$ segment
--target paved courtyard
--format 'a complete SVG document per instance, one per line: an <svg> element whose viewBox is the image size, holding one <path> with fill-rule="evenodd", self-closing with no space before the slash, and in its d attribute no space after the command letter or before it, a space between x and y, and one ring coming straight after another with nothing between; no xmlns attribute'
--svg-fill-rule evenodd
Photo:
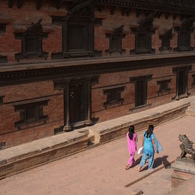
<svg viewBox="0 0 195 195"><path fill-rule="evenodd" d="M125 170L125 164L129 157L127 147L126 137L98 146L77 154L68 157L45 165L7 178L0 181L0 194L13 195L62 195L67 194L76 195L76 194L80 195L107 194L105 195L134 194L142 190L144 194L152 195L161 194L167 194L171 189L171 175L173 171L169 166L180 154L178 135L181 133L185 133L191 140L195 141L195 117L186 115L184 117L170 121L155 127L154 132L156 136L163 146L164 150L159 154L155 154L155 170L152 172L147 170L147 166L139 173L137 170L139 161L141 156L136 153L137 165L129 170ZM141 139L143 132L138 132L138 147L141 146ZM192 184L190 188L195 188Z"/></svg>

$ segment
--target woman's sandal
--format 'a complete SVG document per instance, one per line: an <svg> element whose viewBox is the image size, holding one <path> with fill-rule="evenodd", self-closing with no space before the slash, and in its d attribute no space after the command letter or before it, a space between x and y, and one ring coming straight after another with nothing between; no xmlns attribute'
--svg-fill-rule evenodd
<svg viewBox="0 0 195 195"><path fill-rule="evenodd" d="M139 166L138 168L138 172L141 172L141 168Z"/></svg>

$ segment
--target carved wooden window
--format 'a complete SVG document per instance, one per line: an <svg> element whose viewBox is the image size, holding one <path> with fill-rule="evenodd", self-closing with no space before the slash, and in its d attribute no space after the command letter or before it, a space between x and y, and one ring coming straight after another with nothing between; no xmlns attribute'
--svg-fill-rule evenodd
<svg viewBox="0 0 195 195"><path fill-rule="evenodd" d="M108 101L104 102L104 107L107 108L109 106L119 104L123 104L124 100L124 98L121 98L121 92L125 91L124 90L124 86L116 87L115 85L114 89L112 86L112 88L108 88L103 90L104 94L107 95L107 100Z"/></svg>
<svg viewBox="0 0 195 195"><path fill-rule="evenodd" d="M6 31L6 24L0 24L0 34L3 33L7 32ZM7 56L4 56L0 55L0 63L6 63L7 61Z"/></svg>
<svg viewBox="0 0 195 195"><path fill-rule="evenodd" d="M139 28L134 28L130 29L135 33L135 50L132 50L131 53L139 54L148 53L154 53L154 49L152 49L152 34L154 33L153 24L153 15L146 17L139 25Z"/></svg>
<svg viewBox="0 0 195 195"><path fill-rule="evenodd" d="M42 39L48 36L47 35L46 33L43 33L42 27L41 23L40 25L41 19L38 23L34 24L29 28L27 29L25 33L16 33L16 39L21 39L22 41L22 53L16 54L16 59L18 60L24 58L35 58L40 57L47 58L48 54L43 52L42 51Z"/></svg>
<svg viewBox="0 0 195 195"><path fill-rule="evenodd" d="M41 124L45 123L48 118L48 115L44 115L43 111L43 107L47 106L48 104L49 99L44 99L46 100L38 100L34 102L23 102L23 104L15 104L15 110L16 112L20 112L20 121L15 122L15 126L19 128L19 129L23 126L25 126L29 124L35 123L39 123Z"/></svg>
<svg viewBox="0 0 195 195"><path fill-rule="evenodd" d="M147 104L147 92L148 80L152 78L152 75L145 75L147 76L135 77L130 78L130 82L135 83L135 107L143 106Z"/></svg>
<svg viewBox="0 0 195 195"><path fill-rule="evenodd" d="M167 32L160 36L160 38L162 42L161 47L158 49L161 51L171 50L172 48L170 46L170 42L172 38L173 34L172 36L172 27L171 29L167 30Z"/></svg>
<svg viewBox="0 0 195 195"><path fill-rule="evenodd" d="M2 33L6 32L6 24L0 24L0 33Z"/></svg>
<svg viewBox="0 0 195 195"><path fill-rule="evenodd" d="M174 50L179 51L190 51L194 48L191 47L191 34L193 31L193 23L195 20L195 18L193 17L183 20L181 26L177 27L175 27L175 30L178 31L178 45L176 49Z"/></svg>
<svg viewBox="0 0 195 195"><path fill-rule="evenodd" d="M170 93L170 87L169 89L168 85L171 81L171 79L166 80L158 81L157 80L157 84L159 85L159 91L157 91L158 95L169 93Z"/></svg>
<svg viewBox="0 0 195 195"><path fill-rule="evenodd" d="M4 96L0 96L0 106L3 105L3 100Z"/></svg>
<svg viewBox="0 0 195 195"><path fill-rule="evenodd" d="M69 53L73 53L84 52L89 51L89 24L88 19L84 17L83 18L79 17L73 17L75 18L71 18L68 22L67 29L68 34L67 39L67 49Z"/></svg>
<svg viewBox="0 0 195 195"><path fill-rule="evenodd" d="M61 25L62 27L62 52L58 53L53 53L52 55L52 59L60 58L75 57L94 56L94 20L95 22L94 15L94 5L89 1L90 2L85 2L79 3L72 7L68 12L68 13L66 17L52 17L52 23L57 25Z"/></svg>
<svg viewBox="0 0 195 195"><path fill-rule="evenodd" d="M125 51L126 50L122 49L122 40L125 36L123 34L123 25L121 25L121 26L117 28L110 34L106 34L106 35L109 39L109 50L106 52L109 52L111 54L117 52L117 53L121 53Z"/></svg>
<svg viewBox="0 0 195 195"><path fill-rule="evenodd" d="M186 51L191 50L191 33L188 31L180 31L178 37L178 51Z"/></svg>
<svg viewBox="0 0 195 195"><path fill-rule="evenodd" d="M192 76L193 81L192 86L195 87L195 74L193 75Z"/></svg>
<svg viewBox="0 0 195 195"><path fill-rule="evenodd" d="M0 54L0 63L6 63L7 61L7 56L1 56Z"/></svg>

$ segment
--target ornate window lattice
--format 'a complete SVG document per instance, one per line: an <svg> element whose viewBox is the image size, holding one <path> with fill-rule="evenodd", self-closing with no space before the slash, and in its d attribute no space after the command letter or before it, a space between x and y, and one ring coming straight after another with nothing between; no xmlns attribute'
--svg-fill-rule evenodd
<svg viewBox="0 0 195 195"><path fill-rule="evenodd" d="M154 53L154 49L152 49L152 34L154 33L153 24L153 19L154 15L152 14L144 19L139 25L139 27L135 28L131 28L132 32L136 33L135 34L135 49L130 51L133 55L133 53L137 54L150 53Z"/></svg>
<svg viewBox="0 0 195 195"><path fill-rule="evenodd" d="M18 60L24 58L33 58L42 57L47 58L48 54L43 52L42 51L42 39L48 36L47 35L46 33L43 33L41 22L41 20L39 20L39 22L34 24L29 28L27 29L25 33L16 33L16 39L21 39L22 41L22 53L16 54L16 59Z"/></svg>
<svg viewBox="0 0 195 195"><path fill-rule="evenodd" d="M125 25L121 25L121 26L115 29L111 34L107 33L106 35L109 39L109 50L106 52L109 52L111 54L116 52L117 53L121 53L125 51L126 50L122 49L122 40L125 36L123 34L123 26Z"/></svg>
<svg viewBox="0 0 195 195"><path fill-rule="evenodd" d="M116 85L113 89L113 87L109 88L103 90L104 94L107 95L107 100L108 101L104 102L104 107L107 108L107 107L112 105L123 104L124 100L124 98L121 98L121 92L125 91L124 90L124 86L116 87Z"/></svg>
<svg viewBox="0 0 195 195"><path fill-rule="evenodd" d="M20 112L20 121L15 122L15 126L20 129L23 126L27 126L28 124L39 123L46 123L46 121L48 118L48 116L43 114L43 107L47 106L48 104L49 99L44 99L46 100L38 100L34 102L23 102L23 104L15 104L15 110L16 112Z"/></svg>
<svg viewBox="0 0 195 195"><path fill-rule="evenodd" d="M170 89L171 90L168 86L168 85L171 81L171 79L169 79L167 80L157 81L157 83L159 86L159 91L157 91L158 95L169 93L170 93Z"/></svg>
<svg viewBox="0 0 195 195"><path fill-rule="evenodd" d="M176 49L175 50L180 52L181 51L190 51L194 48L191 47L191 34L193 31L193 22L195 21L195 17L193 17L183 20L181 26L177 27L175 27L175 30L178 31L178 45Z"/></svg>
<svg viewBox="0 0 195 195"><path fill-rule="evenodd" d="M172 48L170 46L170 42L173 36L172 32L172 28L168 30L162 35L160 35L160 38L162 42L161 47L158 49L161 51L165 51L169 50L169 52Z"/></svg>
<svg viewBox="0 0 195 195"><path fill-rule="evenodd" d="M66 17L52 17L52 23L57 25L61 25L62 27L62 52L58 53L53 53L52 55L52 59L60 58L75 57L94 56L94 20L95 22L94 15L94 5L90 2L84 2L78 4L68 11L68 13Z"/></svg>

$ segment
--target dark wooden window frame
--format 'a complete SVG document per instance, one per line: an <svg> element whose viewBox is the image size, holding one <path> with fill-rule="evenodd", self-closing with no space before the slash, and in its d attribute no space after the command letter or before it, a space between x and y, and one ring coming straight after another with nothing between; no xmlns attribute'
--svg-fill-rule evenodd
<svg viewBox="0 0 195 195"><path fill-rule="evenodd" d="M164 34L159 36L159 37L161 40L161 47L158 49L161 51L171 51L172 49L170 46L170 42L173 36L172 30L174 28L172 28L168 30L164 33Z"/></svg>
<svg viewBox="0 0 195 195"><path fill-rule="evenodd" d="M30 124L37 124L37 123L41 124L45 124L48 119L48 115L44 115L43 111L43 107L48 106L48 101L51 99L47 98L40 98L40 99L25 101L17 103L14 104L15 110L16 112L20 112L20 120L16 122L15 123L15 127L19 129L22 127L24 127Z"/></svg>
<svg viewBox="0 0 195 195"><path fill-rule="evenodd" d="M5 33L6 31L6 24L1 24L0 22L0 33Z"/></svg>
<svg viewBox="0 0 195 195"><path fill-rule="evenodd" d="M159 90L157 91L158 95L166 94L170 93L171 90L168 86L171 81L171 79L167 79L165 80L157 81L157 85L159 85Z"/></svg>
<svg viewBox="0 0 195 195"><path fill-rule="evenodd" d="M152 79L152 73L151 75L147 75L135 77L130 77L130 83L134 83L135 85L135 108L138 108L143 107L147 105L147 94L148 88L147 90L148 86L148 81ZM138 105L137 94L137 81L143 81L145 84L144 99L144 104L142 105Z"/></svg>
<svg viewBox="0 0 195 195"><path fill-rule="evenodd" d="M179 99L188 97L189 93L188 92L188 73L192 66L190 65L186 66L177 67L173 68L173 73L177 74L176 75L176 96L172 98L178 100L179 100ZM183 95L179 95L179 73L180 71L184 71L185 73L185 80L184 82L186 90L184 94Z"/></svg>
<svg viewBox="0 0 195 195"><path fill-rule="evenodd" d="M59 17L53 16L52 19L52 24L61 25L62 27L62 52L58 53L52 53L52 59L64 58L73 57L85 57L90 56L90 57L94 56L94 26L95 22L94 13L94 5L90 2L82 2L84 3L80 3L75 6L70 10L68 12L67 16L63 17ZM77 26L81 28L82 25L84 30L83 39L85 40L82 49L71 48L71 50L68 45L69 36L68 38L69 31L67 30L71 29L68 27L72 25L76 27ZM84 9L88 10L88 12L84 13L81 11Z"/></svg>
<svg viewBox="0 0 195 195"><path fill-rule="evenodd" d="M20 59L27 58L42 58L47 59L48 55L48 53L42 51L42 41L44 38L48 38L48 33L43 33L41 22L41 20L38 20L40 21L36 23L31 25L25 32L19 33L15 33L15 38L19 40L21 40L22 48L22 52L20 53L15 54L15 58L19 61ZM31 49L34 47L34 50Z"/></svg>
<svg viewBox="0 0 195 195"><path fill-rule="evenodd" d="M108 106L117 105L122 105L124 101L124 98L121 98L121 94L124 90L125 86L124 85L120 86L117 86L107 87L103 89L104 96L105 95L107 96L107 100L108 101L104 102L104 106L106 110Z"/></svg>
<svg viewBox="0 0 195 195"><path fill-rule="evenodd" d="M3 105L3 100L4 96L0 95L0 106Z"/></svg>
<svg viewBox="0 0 195 195"><path fill-rule="evenodd" d="M193 78L192 87L195 87L195 74L193 74L192 77Z"/></svg>
<svg viewBox="0 0 195 195"><path fill-rule="evenodd" d="M143 20L141 21L139 25L135 28L131 28L131 30L135 35L135 49L130 51L131 54L136 54L155 53L155 49L152 49L152 34L156 33L155 32L155 29L153 27L153 22L154 14L148 16ZM141 47L139 46L140 42L140 36L145 36L145 38L147 45L144 45L144 47Z"/></svg>
<svg viewBox="0 0 195 195"><path fill-rule="evenodd" d="M0 54L0 63L7 63L7 56L1 56Z"/></svg>
<svg viewBox="0 0 195 195"><path fill-rule="evenodd" d="M182 52L183 51L189 51L193 50L193 47L191 47L191 32L192 34L194 29L193 24L194 20L195 22L195 17L193 17L183 20L180 26L176 26L174 29L178 32L178 35L177 48L174 49L174 51ZM186 45L182 45L181 42L186 39L184 39L182 34L184 34L185 33L187 37Z"/></svg>
<svg viewBox="0 0 195 195"><path fill-rule="evenodd" d="M121 53L125 52L125 49L122 49L122 39L126 37L125 36L123 33L123 26L125 25L121 25L121 26L115 29L114 30L112 33L106 33L106 37L109 38L109 50L105 51L108 52L111 54L114 53L118 53L123 54ZM114 43L116 41L118 42L117 45L119 47L115 48L114 47Z"/></svg>
<svg viewBox="0 0 195 195"><path fill-rule="evenodd" d="M1 24L0 22L0 34L3 33L7 32L6 31L6 24ZM0 55L0 63L7 63L7 56L4 56Z"/></svg>

